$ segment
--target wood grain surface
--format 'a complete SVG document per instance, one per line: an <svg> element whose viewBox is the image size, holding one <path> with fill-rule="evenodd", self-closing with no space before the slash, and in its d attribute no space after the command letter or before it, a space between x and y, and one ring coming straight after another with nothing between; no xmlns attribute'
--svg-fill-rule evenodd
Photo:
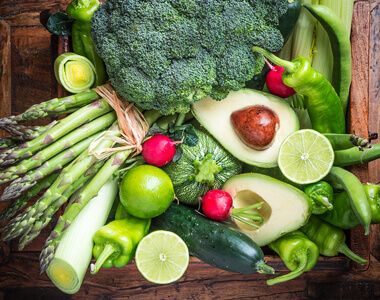
<svg viewBox="0 0 380 300"><path fill-rule="evenodd" d="M133 262L123 269L103 269L96 275L86 274L82 287L76 295L67 295L59 291L51 282L45 274L39 275L38 255L42 245L57 220L53 220L34 243L29 245L21 252L17 251L16 243L0 243L0 299L159 299L332 299L380 299L380 226L372 224L370 236L364 238L362 229L355 230L348 234L348 244L358 253L368 258L370 262L363 267L353 264L345 257L327 258L321 257L313 270L292 281L270 287L264 282L270 276L257 274L247 275L236 274L211 267L193 258L184 276L174 284L166 285L155 285L143 279ZM52 71L54 59L63 51L57 37L51 35L41 24L41 11L46 10L63 11L70 0L1 0L0 8L0 117L21 112L31 105L58 96L62 96L64 92L57 84ZM380 0L363 0L355 2L352 36L353 75L350 110L351 120L350 130L367 137L369 132L380 132L379 87L380 4ZM380 161L376 161L351 169L364 182L380 182ZM269 264L282 274L286 273L287 269L278 257L266 255ZM0 212L9 203L0 203ZM52 120L48 117L44 122L48 123Z"/></svg>

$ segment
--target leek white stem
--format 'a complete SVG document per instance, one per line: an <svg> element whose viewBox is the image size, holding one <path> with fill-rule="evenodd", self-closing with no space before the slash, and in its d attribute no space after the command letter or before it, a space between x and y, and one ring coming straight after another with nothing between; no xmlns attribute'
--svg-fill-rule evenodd
<svg viewBox="0 0 380 300"><path fill-rule="evenodd" d="M64 233L56 251L55 256L47 270L47 274L52 281L59 289L68 294L75 294L80 288L92 257L93 241L93 237L96 231L105 224L107 218L117 194L118 190L118 180L110 178L100 190L97 196L92 199L83 209Z"/></svg>

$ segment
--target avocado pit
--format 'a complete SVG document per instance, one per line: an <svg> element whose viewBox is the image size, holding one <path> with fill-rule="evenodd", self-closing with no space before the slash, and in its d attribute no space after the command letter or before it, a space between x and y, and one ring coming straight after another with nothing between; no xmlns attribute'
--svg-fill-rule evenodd
<svg viewBox="0 0 380 300"><path fill-rule="evenodd" d="M252 149L260 151L267 149L272 145L280 125L279 117L273 110L265 106L259 105L252 106L249 106L233 112L230 116L233 129L241 141L247 146Z"/></svg>

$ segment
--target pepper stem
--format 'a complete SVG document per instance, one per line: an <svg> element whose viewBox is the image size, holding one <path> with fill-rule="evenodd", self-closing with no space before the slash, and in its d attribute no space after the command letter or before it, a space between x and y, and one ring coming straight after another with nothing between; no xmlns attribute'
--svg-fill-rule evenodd
<svg viewBox="0 0 380 300"><path fill-rule="evenodd" d="M306 267L308 262L308 249L303 249L306 251L301 251L297 257L299 261L298 267L296 269L289 273L285 275L274 278L266 281L268 285L272 285L290 280L295 278L299 276L304 272L306 271Z"/></svg>
<svg viewBox="0 0 380 300"><path fill-rule="evenodd" d="M350 250L346 244L344 243L340 243L338 247L337 251L345 255L352 260L362 265L366 263L368 261L360 257Z"/></svg>
<svg viewBox="0 0 380 300"><path fill-rule="evenodd" d="M256 265L256 269L258 273L265 274L275 274L275 270L271 267L267 265L266 265L264 261L259 261Z"/></svg>
<svg viewBox="0 0 380 300"><path fill-rule="evenodd" d="M96 274L99 270L103 264L108 258L111 255L118 250L113 244L109 243L107 243L103 250L101 254L98 258L95 264L91 264L90 267L91 274Z"/></svg>
<svg viewBox="0 0 380 300"><path fill-rule="evenodd" d="M277 65L281 67L284 67L286 71L290 73L294 72L295 66L293 63L285 60L281 59L272 53L262 48L255 46L251 47L252 51L257 52L263 55Z"/></svg>
<svg viewBox="0 0 380 300"><path fill-rule="evenodd" d="M322 195L318 195L317 197L313 198L314 201L327 208L329 209L327 210L331 210L333 209L333 205L330 203L328 198Z"/></svg>

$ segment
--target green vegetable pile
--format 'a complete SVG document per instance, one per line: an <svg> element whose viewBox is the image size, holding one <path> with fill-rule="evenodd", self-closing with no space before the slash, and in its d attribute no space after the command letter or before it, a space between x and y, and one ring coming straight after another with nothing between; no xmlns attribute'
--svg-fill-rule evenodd
<svg viewBox="0 0 380 300"><path fill-rule="evenodd" d="M253 45L264 47L269 51L276 52L282 48L284 40L278 27L280 18L287 10L287 1L253 0L246 1L234 0L230 1L214 0L168 0L164 1L154 0L150 1L132 0L108 0L97 9L93 16L91 24L92 34L96 49L105 63L108 75L115 90L126 99L144 109L155 109L166 115L178 112L188 112L191 104L209 95L216 100L224 99L231 90L240 90L256 74L260 73L264 64L263 57L250 51Z"/></svg>
<svg viewBox="0 0 380 300"><path fill-rule="evenodd" d="M360 265L368 262L347 248L344 230L362 226L367 236L371 224L380 224L380 185L363 183L344 167L380 159L380 144L371 145L371 140L345 133L346 123L345 114L351 75L350 43L343 24L327 6L304 5L328 32L335 64L331 79L317 69L306 55L291 59L287 47L300 39L300 23L290 36L297 19L304 21L300 0L109 0L101 4L96 0L73 0L65 12L52 15L46 27L55 34L71 34L75 59L91 61L93 72L86 90L69 88L61 81L64 74L75 84L85 81L86 70L77 62L70 62L55 76L72 95L35 104L19 115L0 118L0 127L12 136L0 141L0 184L7 184L0 201L12 201L0 215L0 222L9 221L2 229L1 241L6 242L19 237L19 251L34 240L54 218L59 209L65 208L42 248L40 256L40 273L45 272L57 287L67 293L77 293L93 256L97 260L90 272L95 275L101 268L124 267L133 259L144 277L154 283L170 283L182 276L188 264L189 253L215 267L232 272L276 274L273 268L266 264L262 246L267 246L279 255L291 272L266 281L271 285L293 279L317 265L319 255L336 256L340 252ZM283 69L281 74L271 77L276 88L293 88L292 98L284 99L262 91L246 88L246 84L265 75L264 56ZM44 126L29 126L22 123L60 115L66 116ZM146 239L155 230L168 232L172 242L163 241L165 233ZM308 123L298 119L292 105L306 114ZM167 258L165 252L176 260L161 268ZM58 65L69 54L62 54L56 61ZM300 123L309 125L312 129L300 130ZM345 13L354 6L346 1ZM170 273L177 268L177 278ZM109 76L110 82L103 84Z"/></svg>

